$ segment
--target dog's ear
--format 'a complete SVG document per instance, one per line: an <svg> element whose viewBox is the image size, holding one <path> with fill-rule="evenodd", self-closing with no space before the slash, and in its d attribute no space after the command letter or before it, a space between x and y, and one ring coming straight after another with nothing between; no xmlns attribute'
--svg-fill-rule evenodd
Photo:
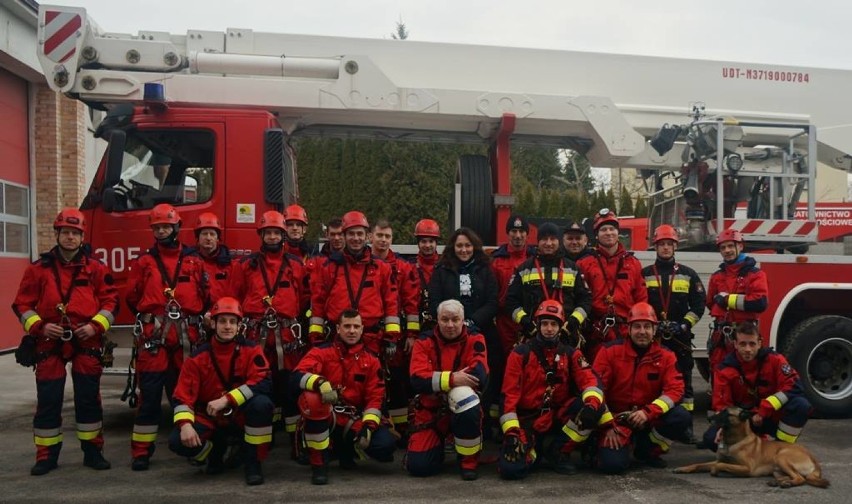
<svg viewBox="0 0 852 504"><path fill-rule="evenodd" d="M745 420L749 419L754 415L748 410L741 410L738 416L739 420Z"/></svg>

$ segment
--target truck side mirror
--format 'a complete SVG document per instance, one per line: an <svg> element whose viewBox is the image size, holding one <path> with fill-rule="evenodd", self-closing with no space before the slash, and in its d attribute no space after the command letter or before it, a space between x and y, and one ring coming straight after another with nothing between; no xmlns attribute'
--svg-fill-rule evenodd
<svg viewBox="0 0 852 504"><path fill-rule="evenodd" d="M104 188L111 188L119 183L123 165L126 142L126 131L116 129L110 132L107 154L107 159Z"/></svg>
<svg viewBox="0 0 852 504"><path fill-rule="evenodd" d="M285 135L283 130L279 128L269 128L264 131L264 193L265 201L269 203L284 206L295 202L296 182L296 177L292 161L286 147Z"/></svg>
<svg viewBox="0 0 852 504"><path fill-rule="evenodd" d="M116 198L115 189L112 187L106 187L103 191L101 202L102 207L105 212L112 212L116 207Z"/></svg>

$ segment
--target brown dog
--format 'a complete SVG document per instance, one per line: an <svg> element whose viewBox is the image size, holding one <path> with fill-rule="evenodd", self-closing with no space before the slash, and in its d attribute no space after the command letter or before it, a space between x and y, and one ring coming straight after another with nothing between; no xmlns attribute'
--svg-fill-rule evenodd
<svg viewBox="0 0 852 504"><path fill-rule="evenodd" d="M751 430L749 419L753 413L736 407L731 407L713 416L711 422L722 429L722 439L727 448L718 450L716 461L685 466L674 469L674 473L683 473L710 472L714 477L721 471L744 477L752 477L773 475L775 479L769 481L767 485L785 488L802 485L806 483L816 487L827 488L831 482L822 478L820 465L813 455L802 445L762 439Z"/></svg>

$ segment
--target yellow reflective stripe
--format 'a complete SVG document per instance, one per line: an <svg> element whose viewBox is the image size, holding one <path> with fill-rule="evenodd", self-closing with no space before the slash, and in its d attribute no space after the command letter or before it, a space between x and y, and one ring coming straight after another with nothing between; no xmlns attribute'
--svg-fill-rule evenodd
<svg viewBox="0 0 852 504"><path fill-rule="evenodd" d="M290 433L296 433L297 429L297 424L293 424L285 423L285 432Z"/></svg>
<svg viewBox="0 0 852 504"><path fill-rule="evenodd" d="M204 462L207 458L212 450L214 444L210 441L205 441L200 452L191 459L197 462Z"/></svg>
<svg viewBox="0 0 852 504"><path fill-rule="evenodd" d="M571 317L575 318L578 322L582 324L585 320L585 316L580 311L576 310L572 312Z"/></svg>
<svg viewBox="0 0 852 504"><path fill-rule="evenodd" d="M239 388L235 388L227 394L232 401L236 403L237 406L240 406L245 403L247 399L243 393Z"/></svg>
<svg viewBox="0 0 852 504"><path fill-rule="evenodd" d="M443 371L445 372L441 372L440 379L440 387L442 391L449 391L450 387L450 380L451 372L447 371Z"/></svg>
<svg viewBox="0 0 852 504"><path fill-rule="evenodd" d="M398 415L392 415L391 413L390 417L391 421L394 425L404 424L408 423L408 416L407 414L403 415L402 414Z"/></svg>
<svg viewBox="0 0 852 504"><path fill-rule="evenodd" d="M658 406L661 410L663 414L667 413L670 409L669 404L665 401L659 398L653 401L652 404Z"/></svg>
<svg viewBox="0 0 852 504"><path fill-rule="evenodd" d="M655 279L657 278L650 278L646 277L645 281L646 283L646 287L649 288L658 288L659 286L659 282Z"/></svg>
<svg viewBox="0 0 852 504"><path fill-rule="evenodd" d="M593 397L597 398L602 405L604 403L603 399L603 395L596 390L588 389L582 393L582 399L585 403L588 398Z"/></svg>
<svg viewBox="0 0 852 504"><path fill-rule="evenodd" d="M381 420L379 416L373 413L365 413L362 418L362 422L366 422L371 421L378 425L378 423L379 425Z"/></svg>
<svg viewBox="0 0 852 504"><path fill-rule="evenodd" d="M731 310L736 309L738 295L736 294L729 294L727 302L727 309Z"/></svg>
<svg viewBox="0 0 852 504"><path fill-rule="evenodd" d="M516 323L520 323L521 319L528 314L524 311L525 310L519 308L515 311L514 316L514 322Z"/></svg>
<svg viewBox="0 0 852 504"><path fill-rule="evenodd" d="M401 328L399 323L389 323L385 325L385 332L400 332Z"/></svg>
<svg viewBox="0 0 852 504"><path fill-rule="evenodd" d="M131 437L132 441L143 442L155 442L157 437L157 433L141 433L133 432Z"/></svg>
<svg viewBox="0 0 852 504"><path fill-rule="evenodd" d="M82 441L90 441L97 438L101 430L97 429L92 431L82 431L78 430L77 435L78 439Z"/></svg>
<svg viewBox="0 0 852 504"><path fill-rule="evenodd" d="M421 327L419 321L408 321L407 324L407 329L410 331L419 331Z"/></svg>
<svg viewBox="0 0 852 504"><path fill-rule="evenodd" d="M193 412L185 411L179 411L174 414L173 418L173 422L176 424L181 421L187 421L193 424L195 420L195 416Z"/></svg>
<svg viewBox="0 0 852 504"><path fill-rule="evenodd" d="M776 432L777 439L784 442L794 444L797 440L798 436L789 434L779 429Z"/></svg>
<svg viewBox="0 0 852 504"><path fill-rule="evenodd" d="M256 445L271 443L272 439L272 434L253 435L245 432L244 438L245 442L249 444ZM326 445L328 444L328 440L326 440Z"/></svg>
<svg viewBox="0 0 852 504"><path fill-rule="evenodd" d="M683 293L688 293L690 284L689 280L676 279L672 281L672 292Z"/></svg>
<svg viewBox="0 0 852 504"><path fill-rule="evenodd" d="M541 280L541 276L539 275L537 271L529 273L522 275L521 274L522 283L528 283L534 280Z"/></svg>
<svg viewBox="0 0 852 504"><path fill-rule="evenodd" d="M40 316L37 314L31 316L25 320L23 325L25 332L29 332L30 328L36 323L42 320Z"/></svg>
<svg viewBox="0 0 852 504"><path fill-rule="evenodd" d="M607 423L611 422L615 419L614 418L613 414L609 411L605 411L598 422L598 425L603 425Z"/></svg>
<svg viewBox="0 0 852 504"><path fill-rule="evenodd" d="M325 439L320 441L306 440L306 444L308 448L319 450L326 450L329 446L329 439L327 436Z"/></svg>
<svg viewBox="0 0 852 504"><path fill-rule="evenodd" d="M324 332L324 328L323 325L313 324L312 323L309 327L309 332L316 333L320 333Z"/></svg>
<svg viewBox="0 0 852 504"><path fill-rule="evenodd" d="M282 416L282 412L281 408L275 408L273 412L273 423L279 422L281 420Z"/></svg>
<svg viewBox="0 0 852 504"><path fill-rule="evenodd" d="M305 383L305 385L304 389L307 390L314 390L316 381L320 378L320 376L316 374L311 374Z"/></svg>
<svg viewBox="0 0 852 504"><path fill-rule="evenodd" d="M657 429L652 429L649 435L650 441L657 445L661 448L663 452L668 452L671 446L667 439L663 437L660 433L655 430Z"/></svg>
<svg viewBox="0 0 852 504"><path fill-rule="evenodd" d="M63 440L63 434L58 434L60 435L48 437L34 436L34 441L35 445L40 446L52 446L61 443Z"/></svg>
<svg viewBox="0 0 852 504"><path fill-rule="evenodd" d="M588 436L584 436L572 428L567 423L563 426L562 430L569 438L578 443L580 443L586 440Z"/></svg>
<svg viewBox="0 0 852 504"><path fill-rule="evenodd" d="M684 402L681 404L684 409L690 412L694 411L694 403L692 402Z"/></svg>
<svg viewBox="0 0 852 504"><path fill-rule="evenodd" d="M502 432L506 433L509 430L513 428L520 428L520 424L518 419L512 419L505 421L501 426Z"/></svg>
<svg viewBox="0 0 852 504"><path fill-rule="evenodd" d="M691 326L695 326L695 324L699 321L699 317L694 314L695 313L689 312L684 317L685 320L689 322Z"/></svg>
<svg viewBox="0 0 852 504"><path fill-rule="evenodd" d="M482 448L481 438L477 438L470 440L466 439L462 439L456 438L455 442L455 446L456 452L463 456L468 455L473 455L480 452Z"/></svg>
<svg viewBox="0 0 852 504"><path fill-rule="evenodd" d="M104 331L108 331L110 329L111 325L108 319L104 315L100 314L96 314L92 319L92 321L98 323L102 327Z"/></svg>
<svg viewBox="0 0 852 504"><path fill-rule="evenodd" d="M780 409L781 409L782 405L781 401L774 395L772 395L766 398L766 399L773 407L776 411Z"/></svg>

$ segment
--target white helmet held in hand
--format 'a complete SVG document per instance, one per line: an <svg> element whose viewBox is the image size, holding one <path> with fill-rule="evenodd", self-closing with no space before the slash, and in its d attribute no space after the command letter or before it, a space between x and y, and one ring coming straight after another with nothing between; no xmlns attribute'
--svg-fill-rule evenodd
<svg viewBox="0 0 852 504"><path fill-rule="evenodd" d="M461 413L480 405L480 398L472 388L468 386L458 386L451 389L448 394L448 406L452 413Z"/></svg>

